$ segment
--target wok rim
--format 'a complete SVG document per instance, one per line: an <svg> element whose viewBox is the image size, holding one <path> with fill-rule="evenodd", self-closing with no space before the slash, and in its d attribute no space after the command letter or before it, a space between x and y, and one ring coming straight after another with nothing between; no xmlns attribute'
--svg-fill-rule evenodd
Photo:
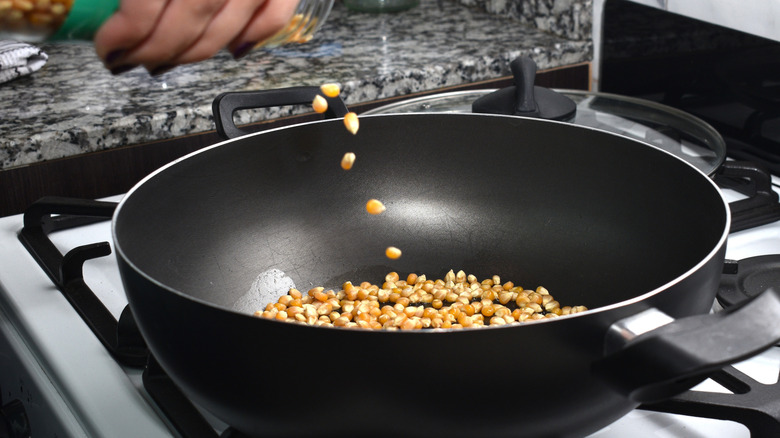
<svg viewBox="0 0 780 438"><path fill-rule="evenodd" d="M358 330L362 332L391 333L408 333L415 334L426 333L437 334L490 329L510 329L529 324L550 323L561 319L568 320L574 318L585 317L611 311L636 304L646 300L682 282L711 261L725 245L728 237L731 223L731 214L729 206L721 190L710 176L687 161L665 150L651 144L645 143L624 135L592 127L577 125L565 122L509 115L464 113L428 112L429 113L383 114L364 115L359 118L394 117L392 118L441 116L450 117L472 117L523 119L532 123L563 125L597 132L601 135L618 137L665 154L682 163L707 181L717 194L722 203L725 216L724 226L720 237L708 254L688 270L660 286L632 298L569 315L563 315L557 318L548 318L509 325L460 328L461 329L430 329L389 331L385 330ZM127 257L120 244L116 228L117 222L127 200L144 184L166 170L194 156L224 145L273 132L297 128L302 126L340 122L340 118L305 122L266 130L222 141L187 154L162 166L146 176L138 182L125 194L117 205L111 220L111 232L116 255L138 275L159 288L178 296L183 299L221 311L244 317L256 319L269 323L290 324L290 322L261 318L204 300L170 287L149 275L141 269ZM305 325L308 329L328 329L356 331L352 328L313 326Z"/></svg>

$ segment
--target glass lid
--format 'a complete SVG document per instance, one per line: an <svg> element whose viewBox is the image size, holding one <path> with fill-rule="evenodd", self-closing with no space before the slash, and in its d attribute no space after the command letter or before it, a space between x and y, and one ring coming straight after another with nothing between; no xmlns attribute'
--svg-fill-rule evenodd
<svg viewBox="0 0 780 438"><path fill-rule="evenodd" d="M663 149L687 161L709 176L725 161L726 149L725 142L719 133L707 123L688 113L651 101L613 94L572 90L553 90L573 100L576 105L576 115L570 123L599 129L623 135ZM390 104L367 111L362 114L383 114L425 112L437 112L470 113L472 102L497 90L491 89L443 93L410 99Z"/></svg>

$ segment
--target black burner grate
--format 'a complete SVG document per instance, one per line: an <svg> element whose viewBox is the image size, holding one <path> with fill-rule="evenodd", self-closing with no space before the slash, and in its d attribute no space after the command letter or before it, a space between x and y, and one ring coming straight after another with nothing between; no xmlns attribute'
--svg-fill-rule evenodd
<svg viewBox="0 0 780 438"><path fill-rule="evenodd" d="M727 260L717 296L718 302L724 307L732 306L749 298L756 296L770 287L780 287L780 254L776 255L772 254L747 258L739 261Z"/></svg>
<svg viewBox="0 0 780 438"><path fill-rule="evenodd" d="M123 310L118 321L114 317L84 281L82 274L83 263L90 259L106 256L111 253L110 245L106 242L100 242L74 248L63 255L49 239L48 232L72 228L110 219L117 203L56 197L49 197L41 199L30 206L24 214L24 226L19 235L19 239L65 297L107 349L120 363L131 366L143 366L146 362L148 351L128 307Z"/></svg>
<svg viewBox="0 0 780 438"><path fill-rule="evenodd" d="M752 438L775 438L780 436L780 382L768 385L760 383L733 367L729 366L711 376L712 379L734 393L715 393L699 391L687 391L681 395L665 401L653 404L641 405L641 409L667 413L679 414L703 418L735 421L744 425L749 429Z"/></svg>
<svg viewBox="0 0 780 438"><path fill-rule="evenodd" d="M752 438L767 438L780 436L780 378L775 384L764 384L730 366L714 374L710 377L732 393L715 393L700 391L689 391L671 399L658 403L640 406L645 410L686 415L704 418L731 420L745 425L750 431ZM717 298L719 304L725 308L739 303L764 291L770 287L780 287L780 255L767 255L748 258L738 261L726 261Z"/></svg>

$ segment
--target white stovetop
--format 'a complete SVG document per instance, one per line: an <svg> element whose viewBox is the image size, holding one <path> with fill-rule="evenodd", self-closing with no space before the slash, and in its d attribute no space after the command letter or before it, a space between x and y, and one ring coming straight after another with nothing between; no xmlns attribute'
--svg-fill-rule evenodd
<svg viewBox="0 0 780 438"><path fill-rule="evenodd" d="M69 429L57 436L108 436L122 438L175 436L143 389L139 387L139 370L126 369L115 362L41 270L16 237L23 221L20 215L0 219L0 302L0 310L11 322L0 316L0 330L10 330L19 336L18 348L26 349L27 362L36 367L36 372L50 390L48 394L38 394L40 403L44 397L51 404L67 412L61 413ZM636 410L595 434L590 438L610 438L630 436L634 438L746 438L750 436L748 429L737 423ZM88 261L84 264L85 280L117 318L126 302L114 255ZM727 258L738 259L754 255L777 253L780 244L780 222L762 228L760 232L748 230L733 234L729 239ZM111 241L109 221L88 226L87 233L58 232L51 235L51 240L64 252L76 246L100 240ZM773 348L767 353L738 365L740 370L765 383L774 383L780 368L780 348ZM6 382L0 377L0 383L5 393L18 397L16 382ZM726 391L711 380L699 386L700 390L721 392ZM756 375L767 368L771 369L767 376ZM1 365L6 352L0 351ZM8 293L21 289L26 293ZM32 423L41 418L30 418Z"/></svg>

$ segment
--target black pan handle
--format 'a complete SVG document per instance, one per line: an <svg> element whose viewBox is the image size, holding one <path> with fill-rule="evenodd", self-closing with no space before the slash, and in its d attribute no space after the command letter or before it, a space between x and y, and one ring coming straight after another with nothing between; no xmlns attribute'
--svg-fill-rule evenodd
<svg viewBox="0 0 780 438"><path fill-rule="evenodd" d="M311 105L316 95L322 96L328 103L328 109L325 113L326 117L334 118L343 117L347 114L348 110L340 95L332 98L323 95L317 86L302 86L277 89L233 92L228 92L218 95L212 104L212 111L214 116L217 132L222 138L228 139L246 135L252 132L237 127L233 119L235 112L241 110L282 106L301 105Z"/></svg>
<svg viewBox="0 0 780 438"><path fill-rule="evenodd" d="M772 288L741 304L716 313L683 318L667 323L627 341L623 347L594 363L591 370L619 392L631 400L642 403L656 402L684 392L704 380L711 374L727 365L741 361L761 352L780 341L780 293ZM625 326L620 325L624 320L612 325L610 333L626 333Z"/></svg>

